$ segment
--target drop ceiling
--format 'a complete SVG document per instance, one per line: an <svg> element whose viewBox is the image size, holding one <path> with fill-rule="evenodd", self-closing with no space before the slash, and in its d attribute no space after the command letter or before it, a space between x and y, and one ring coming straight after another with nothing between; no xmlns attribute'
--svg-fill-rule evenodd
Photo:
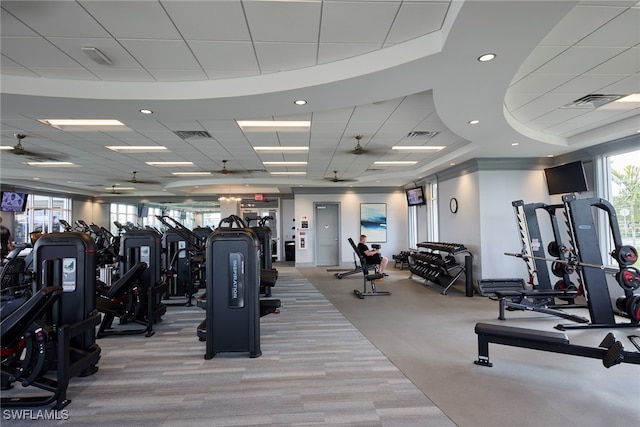
<svg viewBox="0 0 640 427"><path fill-rule="evenodd" d="M475 158L520 158L556 156L629 135L640 130L640 104L570 105L586 95L626 95L640 92L640 4L634 1L392 1L240 1L1 1L1 146L14 146L19 133L27 154L18 157L12 150L1 150L1 184L106 198L123 196L178 198L237 193L290 193L293 188L376 188L401 186ZM123 130L55 128L37 121L56 118L118 119L125 125ZM236 120L310 120L309 129L242 131ZM166 146L163 152L114 152L105 146ZM54 159L73 163L73 167L36 167L25 164L33 160ZM445 147L439 150L410 152L391 150L396 145ZM308 151L276 152L254 150L263 146L308 147ZM189 166L156 167L146 163L156 161L192 162ZM410 166L377 165L375 161L416 161ZM108 61L91 59L86 50L99 51ZM480 62L476 59L487 52L498 55L490 62ZM303 162L307 165L269 165L281 161ZM207 172L211 175L185 176L174 172ZM352 153L359 141L364 154ZM297 172L305 175L280 175L272 172ZM299 98L308 101L303 106L293 104ZM120 185L134 190L116 191Z"/></svg>

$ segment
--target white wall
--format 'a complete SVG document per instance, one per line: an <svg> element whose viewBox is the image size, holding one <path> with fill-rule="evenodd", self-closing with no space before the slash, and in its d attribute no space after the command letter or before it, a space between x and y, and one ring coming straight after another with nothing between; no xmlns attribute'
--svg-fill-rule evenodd
<svg viewBox="0 0 640 427"><path fill-rule="evenodd" d="M307 240L306 245L307 249L303 250L298 249L298 241L296 237L296 266L315 266L315 259L313 233L315 227L314 216L314 203L340 203L340 259L342 264L353 264L353 251L346 238L350 237L357 241L360 234L360 203L387 203L387 242L382 243L382 253L390 259L392 255L408 249L408 237L407 204L404 193L400 192L394 193L378 193L358 194L353 193L341 194L311 194L307 195L301 194L295 194L295 218L296 234L300 231L300 220L303 216L307 216L309 221L309 228L305 231Z"/></svg>
<svg viewBox="0 0 640 427"><path fill-rule="evenodd" d="M473 172L439 183L439 190L440 242L462 243L474 254L473 265L474 282L480 279L511 278L527 278L528 274L524 260L504 255L505 251L519 253L522 248L512 201L522 200L526 203L551 203L547 190L543 170L512 171L506 170L488 170ZM550 222L541 220L540 224L543 236L550 236ZM449 201L453 196L458 200L458 212L454 214L449 211Z"/></svg>
<svg viewBox="0 0 640 427"><path fill-rule="evenodd" d="M528 278L528 272L525 262L521 259L504 255L505 252L520 253L522 249L522 245L519 234L513 201L521 200L525 203L551 203L546 190L546 184L543 171L479 171L480 183L480 209L479 214L480 220L479 227L481 231L480 262L480 267L482 278ZM539 223L542 235L552 237L550 221L541 217Z"/></svg>
<svg viewBox="0 0 640 427"><path fill-rule="evenodd" d="M106 229L110 229L110 204L106 203L99 203L88 201L80 201L72 200L72 221L81 220L85 221L88 224L94 224L105 227Z"/></svg>
<svg viewBox="0 0 640 427"><path fill-rule="evenodd" d="M444 181L438 183L438 202L440 242L447 243L459 243L468 248L473 255L473 269L474 281L479 278L481 272L479 259L481 239L479 211L480 202L479 191L478 173L470 173L456 178ZM450 199L455 197L458 202L458 209L457 213L451 213L449 207ZM465 262L461 254L457 259L459 263Z"/></svg>

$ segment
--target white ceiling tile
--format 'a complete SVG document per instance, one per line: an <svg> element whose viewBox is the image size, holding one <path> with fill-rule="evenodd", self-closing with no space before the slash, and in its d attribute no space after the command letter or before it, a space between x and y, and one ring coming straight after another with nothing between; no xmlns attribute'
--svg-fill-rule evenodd
<svg viewBox="0 0 640 427"><path fill-rule="evenodd" d="M110 81L132 81L136 82L153 81L155 80L150 73L143 69L133 69L111 68L103 67L105 68L90 68L91 72L103 80Z"/></svg>
<svg viewBox="0 0 640 427"><path fill-rule="evenodd" d="M527 74L532 72L564 51L569 47L561 46L538 46L533 51L521 65L518 71L518 75ZM518 81L514 76L514 82Z"/></svg>
<svg viewBox="0 0 640 427"><path fill-rule="evenodd" d="M38 66L47 67L77 67L78 63L44 39L38 38L10 37L2 37L2 54L12 60L26 67Z"/></svg>
<svg viewBox="0 0 640 427"><path fill-rule="evenodd" d="M581 73L603 63L609 59L623 52L626 48L612 47L571 47L560 56L554 58L535 71L542 73L561 74Z"/></svg>
<svg viewBox="0 0 640 427"><path fill-rule="evenodd" d="M222 71L231 71L235 70L247 72L258 72L258 65L253 46L250 42L206 41L196 41L188 40L189 45L204 69Z"/></svg>
<svg viewBox="0 0 640 427"><path fill-rule="evenodd" d="M640 8L630 8L625 11L577 43L580 46L619 46L623 47L632 46L640 44Z"/></svg>
<svg viewBox="0 0 640 427"><path fill-rule="evenodd" d="M306 42L317 43L321 16L322 2L272 2L245 0L243 4L251 30L251 36L254 42Z"/></svg>
<svg viewBox="0 0 640 427"><path fill-rule="evenodd" d="M587 71L588 74L592 73L599 74L634 74L640 71L640 47L633 47L612 58L606 62Z"/></svg>
<svg viewBox="0 0 640 427"><path fill-rule="evenodd" d="M577 99L588 94L601 93L603 88L627 77L624 75L608 75L584 74L573 79L564 84L557 87L549 92L551 94L573 94L576 100Z"/></svg>
<svg viewBox="0 0 640 427"><path fill-rule="evenodd" d="M40 36L22 22L9 13L4 9L4 8L0 10L0 33L2 37L17 36L33 36L35 37ZM4 7L7 2L3 2L2 5Z"/></svg>
<svg viewBox="0 0 640 427"><path fill-rule="evenodd" d="M590 5L578 5L563 18L554 29L549 32L545 38L541 41L540 45L545 46L571 46L590 34L593 30L600 27L620 13L623 9L615 7L605 7Z"/></svg>
<svg viewBox="0 0 640 427"><path fill-rule="evenodd" d="M78 3L70 1L3 1L2 6L26 24L40 35L46 37L56 36L63 37L110 37L103 27L90 16ZM73 25L60 25L61 22L69 22Z"/></svg>
<svg viewBox="0 0 640 427"><path fill-rule="evenodd" d="M81 5L105 27L108 32L116 38L131 38L150 39L154 38L169 39L182 39L159 2L155 1L107 1L89 0L80 2Z"/></svg>
<svg viewBox="0 0 640 427"><path fill-rule="evenodd" d="M329 2L324 4L322 15L322 25L320 35L320 42L375 43L382 45L385 40L393 22L396 13L399 7L399 3L383 2L376 3L344 2Z"/></svg>
<svg viewBox="0 0 640 427"><path fill-rule="evenodd" d="M250 41L249 31L245 20L242 3L236 0L227 1L217 0L215 1L166 1L162 3L180 32L185 39L198 40L239 41Z"/></svg>
<svg viewBox="0 0 640 427"><path fill-rule="evenodd" d="M271 71L280 71L291 70L311 66L316 64L316 45L311 43L255 43L256 54L262 71L268 70Z"/></svg>
<svg viewBox="0 0 640 427"><path fill-rule="evenodd" d="M79 63L88 68L126 68L131 69L140 68L140 66L136 61L119 43L112 39L84 38L59 38L48 38L51 42ZM105 65L99 64L88 57L82 49L84 47L94 47L101 51L114 65Z"/></svg>
<svg viewBox="0 0 640 427"><path fill-rule="evenodd" d="M55 68L35 67L31 67L31 70L36 73L41 77L58 79L71 78L79 80L99 80L98 77L85 68Z"/></svg>
<svg viewBox="0 0 640 427"><path fill-rule="evenodd" d="M209 78L204 71L200 70L180 70L158 69L150 69L149 72L157 81L161 82L165 82L190 81L197 81L206 80Z"/></svg>
<svg viewBox="0 0 640 427"><path fill-rule="evenodd" d="M323 64L348 58L371 52L380 48L380 44L352 43L320 43L318 50L318 64Z"/></svg>
<svg viewBox="0 0 640 427"><path fill-rule="evenodd" d="M404 2L401 7L387 38L385 43L398 43L412 39L441 29L447 11L449 6L448 3L442 3L418 2L414 3L408 2Z"/></svg>
<svg viewBox="0 0 640 427"><path fill-rule="evenodd" d="M545 93L545 92L561 85L575 77L577 74L557 74L535 73L529 75L525 78L521 79L509 88L509 93Z"/></svg>
<svg viewBox="0 0 640 427"><path fill-rule="evenodd" d="M168 69L188 69L192 70L200 68L192 53L183 40L126 40L120 40L124 47L141 63L144 68L151 69L167 68Z"/></svg>
<svg viewBox="0 0 640 427"><path fill-rule="evenodd" d="M602 89L602 91L607 93L614 94L625 94L640 93L640 73L638 73L618 81Z"/></svg>

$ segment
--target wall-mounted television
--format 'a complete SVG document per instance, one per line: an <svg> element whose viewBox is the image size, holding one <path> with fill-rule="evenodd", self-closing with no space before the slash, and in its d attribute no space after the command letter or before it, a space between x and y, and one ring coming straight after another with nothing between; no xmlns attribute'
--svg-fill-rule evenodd
<svg viewBox="0 0 640 427"><path fill-rule="evenodd" d="M9 212L24 212L26 208L27 200L27 194L23 193L12 192L6 191L2 191L1 194L0 211Z"/></svg>
<svg viewBox="0 0 640 427"><path fill-rule="evenodd" d="M573 193L588 191L588 186L583 165L581 161L576 161L562 165L544 169L545 176L547 182L549 195Z"/></svg>
<svg viewBox="0 0 640 427"><path fill-rule="evenodd" d="M423 187L416 187L410 188L405 190L406 197L408 206L413 206L424 205L426 204L426 200L424 196Z"/></svg>

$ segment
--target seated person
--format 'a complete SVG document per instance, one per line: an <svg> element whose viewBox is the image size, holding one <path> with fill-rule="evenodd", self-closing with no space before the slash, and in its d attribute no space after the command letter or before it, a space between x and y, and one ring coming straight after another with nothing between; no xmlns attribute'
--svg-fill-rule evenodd
<svg viewBox="0 0 640 427"><path fill-rule="evenodd" d="M366 243L367 236L363 234L360 238L358 245L358 249L365 258L368 265L379 265L379 273L386 275L384 272L388 262L388 258L382 255L380 248L369 249Z"/></svg>

